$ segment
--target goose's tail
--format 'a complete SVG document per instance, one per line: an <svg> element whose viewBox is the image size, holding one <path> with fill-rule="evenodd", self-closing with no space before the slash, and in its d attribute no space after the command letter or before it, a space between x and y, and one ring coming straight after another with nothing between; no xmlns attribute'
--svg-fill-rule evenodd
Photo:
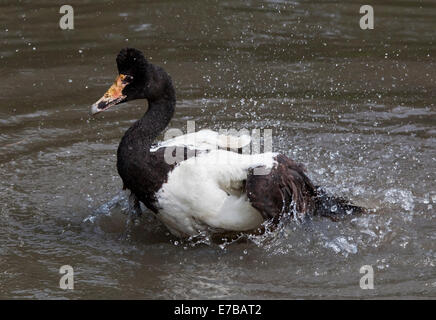
<svg viewBox="0 0 436 320"><path fill-rule="evenodd" d="M264 219L275 219L277 222L283 212L289 212L295 208L297 211L302 213L328 217L334 220L338 220L344 217L357 214L367 213L366 209L352 204L345 199L328 194L323 188L314 186L310 179L306 176L304 167L284 155L278 154L275 159L278 163L271 170L269 174L263 175L255 175L252 168L249 170L245 186L247 196L252 206L260 212Z"/></svg>
<svg viewBox="0 0 436 320"><path fill-rule="evenodd" d="M316 190L317 195L315 198L314 215L318 215L331 218L331 219L336 220L348 216L359 214L364 214L369 212L365 208L358 206L354 205L347 200L343 198L328 194L323 188L318 187Z"/></svg>

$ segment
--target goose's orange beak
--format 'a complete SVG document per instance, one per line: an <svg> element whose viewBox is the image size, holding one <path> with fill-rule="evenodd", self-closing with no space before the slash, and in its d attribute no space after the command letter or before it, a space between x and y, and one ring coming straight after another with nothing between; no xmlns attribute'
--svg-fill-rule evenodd
<svg viewBox="0 0 436 320"><path fill-rule="evenodd" d="M122 102L126 99L126 96L122 94L124 88L128 85L127 76L122 74L120 74L116 79L112 86L108 90L103 96L102 98L92 105L91 110L91 114L94 115Z"/></svg>

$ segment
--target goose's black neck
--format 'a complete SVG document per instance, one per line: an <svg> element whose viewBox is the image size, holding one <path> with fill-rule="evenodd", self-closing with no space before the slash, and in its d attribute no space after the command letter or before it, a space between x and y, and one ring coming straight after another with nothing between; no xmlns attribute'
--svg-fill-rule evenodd
<svg viewBox="0 0 436 320"><path fill-rule="evenodd" d="M175 99L168 99L164 97L157 100L148 100L148 109L146 113L127 130L122 139L120 144L120 148L125 145L131 147L136 146L140 147L150 146L158 135L163 132L169 123L173 115L175 107ZM145 149L148 151L149 148Z"/></svg>
<svg viewBox="0 0 436 320"><path fill-rule="evenodd" d="M150 147L155 139L168 125L174 113L176 100L175 95L175 91L170 78L163 69L152 66L153 71L148 78L143 90L143 95L148 101L148 111L126 131L118 147L117 160L117 168L120 175L123 180L125 187L133 191L138 183L140 178L144 182L153 170L149 163L150 161Z"/></svg>

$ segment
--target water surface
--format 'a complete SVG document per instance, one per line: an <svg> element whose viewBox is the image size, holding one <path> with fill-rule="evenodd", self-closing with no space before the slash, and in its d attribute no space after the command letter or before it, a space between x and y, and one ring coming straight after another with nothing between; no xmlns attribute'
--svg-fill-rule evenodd
<svg viewBox="0 0 436 320"><path fill-rule="evenodd" d="M5 0L0 3L0 63L2 73L0 103L0 298L98 299L215 298L271 299L312 298L436 298L436 191L435 186L436 174L436 4L432 1L375 1L374 6L376 17L374 30L359 29L359 2L313 1L74 1L75 30L64 31L59 28L59 2L48 0L35 2ZM339 222L316 218L306 224L289 221L274 233L222 247L215 245L180 243L147 213L133 230L126 230L126 196L120 193L122 183L116 171L116 148L124 132L146 110L145 101L130 102L94 118L89 117L90 105L101 96L116 76L115 56L125 45L141 49L152 63L163 66L172 76L178 96L177 111L169 127L186 130L186 120L195 120L197 128L273 129L274 151L282 152L305 165L311 179L331 192L351 199L356 203L376 210L376 215L358 217ZM75 289L69 292L59 288L59 267L70 264L75 270ZM372 265L375 273L375 290L362 290L359 286L362 265Z"/></svg>

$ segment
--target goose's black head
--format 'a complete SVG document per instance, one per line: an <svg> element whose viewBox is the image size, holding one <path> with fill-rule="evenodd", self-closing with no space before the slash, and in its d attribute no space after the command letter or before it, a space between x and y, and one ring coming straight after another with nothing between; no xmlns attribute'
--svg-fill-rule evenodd
<svg viewBox="0 0 436 320"><path fill-rule="evenodd" d="M91 112L93 115L106 110L115 105L132 100L146 98L146 94L145 93L149 76L149 64L140 50L132 48L125 48L121 50L116 59L119 74L114 83L104 95L102 98L92 105Z"/></svg>

